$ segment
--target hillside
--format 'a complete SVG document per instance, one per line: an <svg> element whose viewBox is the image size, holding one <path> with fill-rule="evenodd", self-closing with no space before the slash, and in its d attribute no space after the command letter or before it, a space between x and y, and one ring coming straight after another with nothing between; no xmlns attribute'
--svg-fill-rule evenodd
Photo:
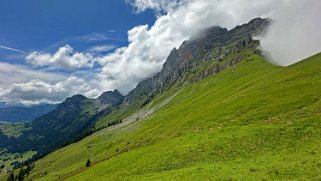
<svg viewBox="0 0 321 181"><path fill-rule="evenodd" d="M9 148L14 151L23 152L30 150L34 150L38 152L38 154L44 154L64 144L73 142L73 140L86 134L90 130L97 119L102 115L107 115L113 108L121 103L124 97L117 91L112 92L105 92L95 100L86 98L85 96L79 95L71 96L73 97L67 99L62 103L58 105L56 109L34 120L29 124L27 124L25 129L16 140L17 144L10 144Z"/></svg>
<svg viewBox="0 0 321 181"><path fill-rule="evenodd" d="M42 157L51 152L65 145L75 142L92 133L96 121L102 117L107 115L123 101L123 96L116 90L114 91L109 91L104 93L96 99L90 99L80 95L76 95L66 99L63 103L57 105L55 109L48 113L28 123L5 124L0 123L0 166L6 165L6 168L0 168L6 171L20 166L19 162Z"/></svg>
<svg viewBox="0 0 321 181"><path fill-rule="evenodd" d="M211 178L252 180L253 179L279 179L284 180L299 179L319 179L321 150L320 101L321 56L320 54L289 67L279 67L271 64L258 55L245 50L241 55L248 57L239 63L224 70L218 74L184 87L173 87L178 94L163 107L156 111L152 117L119 127L115 129L107 129L96 133L79 142L61 149L36 162L36 167L29 178L44 180L53 180L61 178L69 180L99 180L105 178L112 180L157 180L161 179L170 180L205 180ZM94 163L89 169L85 169L85 162L89 157ZM157 97L155 101L171 97L170 93Z"/></svg>
<svg viewBox="0 0 321 181"><path fill-rule="evenodd" d="M32 122L42 126L37 126L44 137L32 135L28 138L49 138L50 131L57 131L55 141L70 133L70 137L65 137L67 141L76 135L75 129L81 132L95 126L98 131L79 141L60 149L37 161L33 170L25 179L30 180L208 180L212 178L227 180L268 180L319 179L321 150L319 138L321 134L320 119L320 100L321 54L316 55L297 64L287 67L276 66L264 59L256 48L261 43L250 37L261 33L269 24L269 20L257 18L246 24L229 30L215 26L204 31L201 36L193 37L171 52L164 65L162 71L154 76L139 83L136 88L124 97L120 95L110 97L103 94L96 100L91 100L79 95L66 100L62 105L72 102L71 106L64 106L57 112L53 111L47 119ZM56 129L68 115L72 116L71 122L66 122L65 129ZM95 119L83 119L86 111ZM88 158L92 163L89 168L84 167ZM48 127L49 131L41 132L41 127ZM63 115L61 121L57 122L58 115ZM113 100L121 100L112 105Z"/></svg>
<svg viewBox="0 0 321 181"><path fill-rule="evenodd" d="M96 123L96 127L101 127L115 120L122 120L134 113L139 109L143 107L160 94L167 91L173 86L183 86L191 82L194 82L202 79L210 75L218 73L227 67L237 63L243 58L236 55L243 49L246 48L255 50L260 43L260 42L251 38L251 37L263 33L270 23L269 19L256 18L247 23L229 30L228 29L216 26L208 28L200 32L193 36L188 40L184 41L180 47L172 50L166 60L161 71L152 77L139 82L135 89L129 92L125 97L124 101L120 107L119 111L115 111L104 119L100 120Z"/></svg>
<svg viewBox="0 0 321 181"><path fill-rule="evenodd" d="M141 82L128 95L123 96L117 91L103 93L101 96L94 100L81 95L76 95L59 104L56 109L28 123L19 135L11 139L8 134L6 138L1 138L2 142L0 144L8 153L23 153L32 150L37 152L37 157L41 157L62 146L72 143L97 130L120 123L127 117L144 107L155 97L162 93L167 91L174 86L181 86L189 82L193 82L219 72L227 67L238 63L242 57L235 57L243 48L255 49L260 43L252 39L251 36L261 33L269 24L269 20L265 19L257 18L248 23L230 30L220 27L212 27L208 28L184 42L178 49L174 48L168 57L161 72L152 77Z"/></svg>

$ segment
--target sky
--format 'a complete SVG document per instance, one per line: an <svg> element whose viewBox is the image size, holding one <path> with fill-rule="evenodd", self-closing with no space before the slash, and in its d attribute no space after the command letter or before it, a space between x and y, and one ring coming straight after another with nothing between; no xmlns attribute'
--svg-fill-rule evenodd
<svg viewBox="0 0 321 181"><path fill-rule="evenodd" d="M0 0L0 102L6 102L10 104L24 104L29 105L43 103L58 103L75 94L82 94L90 98L97 98L102 92L117 89L124 95L134 88L139 81L152 76L160 71L170 51L201 30L210 26L218 25L229 29L247 22L256 17L269 17L275 20L266 36L259 37L262 41L262 46L278 64L286 66L321 50L320 41L321 24L318 20L321 4L319 0L267 0L263 1L249 0L231 0L227 1L217 0L79 0L57 0L53 1L35 0L24 1L12 0ZM304 42L303 51L299 51L293 42Z"/></svg>

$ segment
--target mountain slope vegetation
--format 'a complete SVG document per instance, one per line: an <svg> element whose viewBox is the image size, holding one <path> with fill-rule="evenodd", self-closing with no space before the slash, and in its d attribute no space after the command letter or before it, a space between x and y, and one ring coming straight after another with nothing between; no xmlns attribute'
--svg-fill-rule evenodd
<svg viewBox="0 0 321 181"><path fill-rule="evenodd" d="M119 105L123 101L123 96L116 90L113 92L107 92L103 94L95 100L86 98L85 96L80 95L76 95L59 104L56 109L41 117L36 119L29 124L27 126L21 136L17 138L17 146L11 144L11 149L24 151L31 150L35 150L41 154L51 151L64 144L72 142L76 138L89 132L94 125L95 121L102 115L106 115L111 112L114 107Z"/></svg>
<svg viewBox="0 0 321 181"><path fill-rule="evenodd" d="M35 167L25 179L30 180L212 180L267 180L320 179L321 164L320 160L321 154L320 140L321 132L321 100L320 86L321 80L321 53L292 66L282 67L274 65L266 60L257 48L261 42L250 37L262 33L269 24L269 20L258 18L231 30L218 27L212 27L186 41L178 49L174 48L166 61L161 72L139 83L136 88L124 97L114 91L115 95L110 97L103 95L94 101L77 94L79 102L73 100L71 106L65 106L46 115L47 119L42 118L31 123L42 125L33 127L48 127L50 131L57 131L58 140L69 134L69 137L64 137L69 141L78 133L95 128L96 132L79 141L59 149L36 162ZM40 138L44 140L50 136L40 130L34 133L45 136L31 136L28 138ZM50 148L56 148L62 144L61 140ZM65 129L56 129L63 122ZM65 100L65 104L76 97Z"/></svg>
<svg viewBox="0 0 321 181"><path fill-rule="evenodd" d="M234 179L238 180L277 179L283 180L300 179L320 179L321 163L321 144L320 140L321 132L321 100L320 86L321 80L321 55L319 54L289 67L280 67L271 64L255 53L243 50L240 54L247 57L237 64L227 68L220 73L183 87L172 87L178 93L166 104L154 113L151 117L114 129L107 128L92 135L79 142L61 149L36 162L36 166L29 178L44 180L66 179L71 180L161 180L178 180ZM93 163L91 167L85 168L85 162L89 157ZM169 97L164 93L165 98L160 95L155 100L164 100Z"/></svg>
<svg viewBox="0 0 321 181"><path fill-rule="evenodd" d="M82 95L76 95L66 99L63 103L59 104L54 110L28 123L22 124L23 123L8 124L4 123L0 125L0 155L4 163L1 163L0 165L12 165L0 169L8 170L19 167L22 161L29 161L38 159L55 150L62 146L67 145L81 139L87 135L91 134L95 126L95 122L102 117L107 115L112 112L112 110L121 104L123 100L123 96L116 90L106 92L96 99L89 99ZM28 157L24 157L23 155L28 155ZM25 159L20 159L21 157Z"/></svg>

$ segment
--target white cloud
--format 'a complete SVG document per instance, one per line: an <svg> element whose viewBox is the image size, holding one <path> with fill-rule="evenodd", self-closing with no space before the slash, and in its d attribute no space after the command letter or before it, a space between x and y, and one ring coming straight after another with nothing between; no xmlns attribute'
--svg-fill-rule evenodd
<svg viewBox="0 0 321 181"><path fill-rule="evenodd" d="M116 46L114 45L98 45L100 46L95 46L90 48L88 51L90 52L97 53L101 53L108 52L116 48Z"/></svg>
<svg viewBox="0 0 321 181"><path fill-rule="evenodd" d="M262 46L264 50L270 53L275 62L286 66L294 63L310 56L317 53L321 52L321 23L320 18L321 0L311 0L307 1L297 0L292 0L282 6L279 6L278 8L272 16L275 21L272 25L267 35L261 39Z"/></svg>
<svg viewBox="0 0 321 181"><path fill-rule="evenodd" d="M108 40L112 39L104 34L100 33L91 33L91 34L79 37L73 38L76 40L86 41L91 42L95 42L99 41L97 42L102 41Z"/></svg>
<svg viewBox="0 0 321 181"><path fill-rule="evenodd" d="M2 45L0 45L0 49L3 49L11 51L18 53L23 53L21 54L26 53L24 51L14 48Z"/></svg>
<svg viewBox="0 0 321 181"><path fill-rule="evenodd" d="M15 83L23 83L33 79L41 78L43 80L47 82L53 82L61 80L65 78L65 76L60 74L50 73L44 71L31 69L25 66L12 64L0 62L0 88L8 87L9 86Z"/></svg>
<svg viewBox="0 0 321 181"><path fill-rule="evenodd" d="M4 91L0 92L1 101L9 103L35 104L44 103L59 103L63 101L67 97L77 94L82 94L89 97L96 97L100 94L100 90L94 89L92 85L88 84L85 80L80 78L71 76L64 80L60 81L56 83L49 83L38 79L34 79L28 82L24 83L17 84L17 83L10 86Z"/></svg>
<svg viewBox="0 0 321 181"><path fill-rule="evenodd" d="M189 2L189 0L161 0L163 1L157 0L125 0L129 3L134 7L136 12L142 12L146 10L147 9L153 9L157 11L158 12L167 12L172 11L172 10Z"/></svg>
<svg viewBox="0 0 321 181"><path fill-rule="evenodd" d="M85 79L74 76L65 76L60 74L31 69L24 66L5 63L0 63L0 102L31 104L46 103L56 103L61 102L67 97L71 96L75 94L83 94L91 98L97 97L101 92L101 90L98 90L99 86L94 80L89 82Z"/></svg>
<svg viewBox="0 0 321 181"><path fill-rule="evenodd" d="M48 66L51 68L57 69L70 70L84 68L91 68L93 67L96 60L95 59L92 55L88 53L84 53L74 52L73 48L69 45L65 45L65 46L59 48L59 49L56 53L52 54L41 52L36 51L31 53L26 57L26 61L31 64L37 67L44 67Z"/></svg>

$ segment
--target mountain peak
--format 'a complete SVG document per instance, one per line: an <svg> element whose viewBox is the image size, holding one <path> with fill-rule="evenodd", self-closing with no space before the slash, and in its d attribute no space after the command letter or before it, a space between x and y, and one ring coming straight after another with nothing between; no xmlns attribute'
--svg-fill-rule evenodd
<svg viewBox="0 0 321 181"><path fill-rule="evenodd" d="M66 101L70 100L68 101L77 100L82 100L89 99L83 95L79 94L75 94L77 95L74 95L66 99Z"/></svg>
<svg viewBox="0 0 321 181"><path fill-rule="evenodd" d="M101 106L104 109L109 106L117 106L123 102L124 96L116 89L113 91L108 91L103 93L96 99L95 103L95 107L102 109Z"/></svg>
<svg viewBox="0 0 321 181"><path fill-rule="evenodd" d="M163 92L175 83L182 84L186 81L188 73L197 71L197 67L198 65L207 61L214 61L218 62L223 59L233 54L240 52L240 50L245 48L254 49L259 43L259 41L253 40L252 36L262 33L269 24L270 20L259 18L255 18L248 23L234 28L230 30L217 26L210 27L203 30L193 36L188 40L183 42L181 46L178 49L174 48L166 60L161 71L154 76L137 84L136 88L129 92L124 101L124 107L135 102L142 102L144 106L149 100L157 94ZM228 65L223 65L218 67L214 67L209 71L207 71L206 75L212 74L225 68ZM231 64L235 63L241 60L233 61L228 63Z"/></svg>

